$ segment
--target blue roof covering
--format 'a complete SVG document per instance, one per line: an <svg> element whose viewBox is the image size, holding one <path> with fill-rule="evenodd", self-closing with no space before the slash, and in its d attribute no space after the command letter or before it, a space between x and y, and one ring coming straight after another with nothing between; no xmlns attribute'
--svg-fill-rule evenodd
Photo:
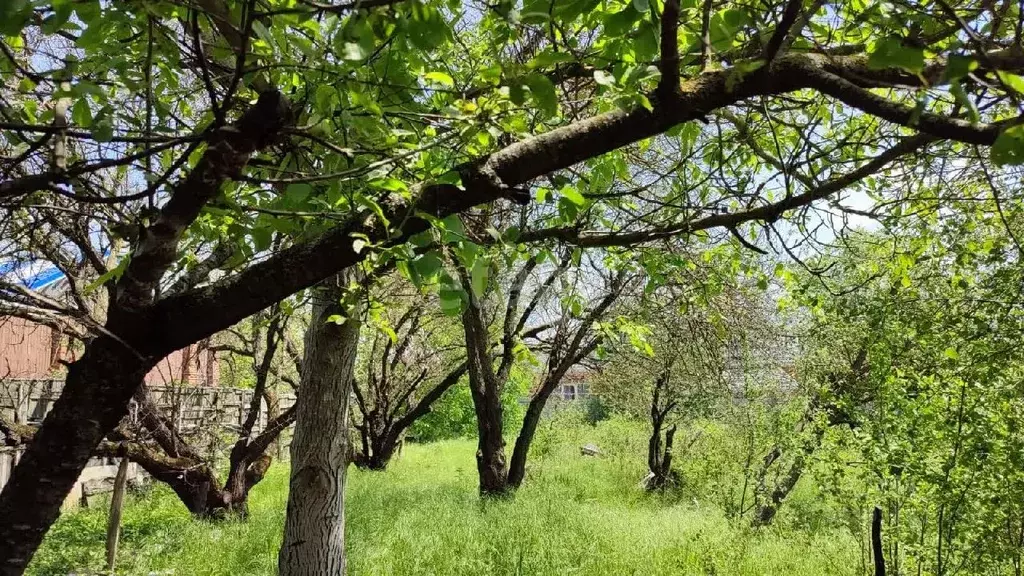
<svg viewBox="0 0 1024 576"><path fill-rule="evenodd" d="M54 284L64 278L64 273L56 267L50 264L38 263L42 265L36 270L32 270L34 265L17 262L0 263L0 277L7 277L33 290L38 290Z"/></svg>
<svg viewBox="0 0 1024 576"><path fill-rule="evenodd" d="M10 261L0 263L0 277L7 277L33 290L39 290L52 285L64 279L65 275L59 268L50 263L41 260L33 263ZM109 247L101 252L104 258L110 254Z"/></svg>
<svg viewBox="0 0 1024 576"><path fill-rule="evenodd" d="M55 267L51 267L45 269L31 277L27 278L25 282L28 288L36 290L46 287L64 278L64 274L60 270Z"/></svg>

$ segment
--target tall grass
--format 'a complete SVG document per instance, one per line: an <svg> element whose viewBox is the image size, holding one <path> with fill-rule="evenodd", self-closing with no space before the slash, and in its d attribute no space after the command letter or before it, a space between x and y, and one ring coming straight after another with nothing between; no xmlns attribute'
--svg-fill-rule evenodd
<svg viewBox="0 0 1024 576"><path fill-rule="evenodd" d="M527 484L512 498L483 502L477 497L473 441L462 440L410 446L386 473L351 471L347 505L349 572L356 575L663 575L676 574L799 575L858 574L861 554L858 542L843 529L771 529L754 533L741 522L729 521L719 509L687 497L649 497L636 488L643 471L642 436L616 422L595 427L541 428ZM169 491L160 487L132 496L126 504L118 574L231 575L273 575L283 522L287 488L287 466L277 465L252 493L251 516L246 522L202 522L191 519ZM52 529L29 571L34 576L96 572L102 565L106 511L102 505L64 515ZM595 442L606 452L599 458L580 456L578 446L585 442Z"/></svg>

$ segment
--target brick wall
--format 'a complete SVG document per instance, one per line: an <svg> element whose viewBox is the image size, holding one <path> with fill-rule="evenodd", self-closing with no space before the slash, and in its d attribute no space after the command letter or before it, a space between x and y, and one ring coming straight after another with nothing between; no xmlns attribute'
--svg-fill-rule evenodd
<svg viewBox="0 0 1024 576"><path fill-rule="evenodd" d="M45 379L63 375L63 368L58 359L69 361L75 359L75 353L69 344L69 340L50 327L15 317L0 317L0 379ZM181 383L187 383L198 386L217 386L219 382L219 372L216 368L216 359L214 353L208 349L208 340L170 354L159 362L146 377L147 384L160 386Z"/></svg>

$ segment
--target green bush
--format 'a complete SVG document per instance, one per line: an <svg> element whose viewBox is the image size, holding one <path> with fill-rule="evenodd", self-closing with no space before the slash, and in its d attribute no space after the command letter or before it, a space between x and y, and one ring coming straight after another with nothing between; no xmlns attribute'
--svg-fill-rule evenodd
<svg viewBox="0 0 1024 576"><path fill-rule="evenodd" d="M594 425L611 417L611 409L599 396L593 395L586 398L584 402L584 407L585 419L589 424Z"/></svg>
<svg viewBox="0 0 1024 576"><path fill-rule="evenodd" d="M477 433L476 420L471 393L468 384L468 378L464 377L461 381L450 389L433 404L430 412L415 422L411 428L410 435L420 442L430 442L449 439L475 437ZM504 389L502 398L504 422L504 429L511 434L516 434L521 424L525 409L519 402L529 393L532 380L532 373L521 367L515 367L511 372L509 380Z"/></svg>

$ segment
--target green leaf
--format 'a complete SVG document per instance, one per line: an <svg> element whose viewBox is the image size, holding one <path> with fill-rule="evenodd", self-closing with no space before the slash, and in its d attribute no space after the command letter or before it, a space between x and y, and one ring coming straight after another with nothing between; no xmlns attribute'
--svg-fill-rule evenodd
<svg viewBox="0 0 1024 576"><path fill-rule="evenodd" d="M1024 164L1024 126L1018 125L1003 130L997 138L991 149L991 155L993 162L999 165L1015 165Z"/></svg>
<svg viewBox="0 0 1024 576"><path fill-rule="evenodd" d="M109 117L95 123L92 127L92 134L96 141L101 142L108 142L113 139L114 131L113 125Z"/></svg>
<svg viewBox="0 0 1024 576"><path fill-rule="evenodd" d="M471 272L471 285L475 295L481 298L486 294L488 275L490 267L490 263L489 258L483 257L478 257L474 262Z"/></svg>
<svg viewBox="0 0 1024 576"><path fill-rule="evenodd" d="M712 47L715 51L720 52L727 50L733 45L740 30L749 20L745 11L735 8L731 8L717 13L711 18L709 25L709 37Z"/></svg>
<svg viewBox="0 0 1024 576"><path fill-rule="evenodd" d="M23 27L28 23L32 16L33 12L33 8L32 3L28 0L2 0L0 3L0 35L12 36L13 37L19 36Z"/></svg>
<svg viewBox="0 0 1024 576"><path fill-rule="evenodd" d="M978 67L978 63L975 58L957 55L951 55L948 59L946 68L943 75L946 80L953 80L961 78L967 75Z"/></svg>
<svg viewBox="0 0 1024 576"><path fill-rule="evenodd" d="M382 207L375 201L367 197L364 194L358 193L353 196L357 203L370 209L380 220L386 228L390 228L390 221L385 215Z"/></svg>
<svg viewBox="0 0 1024 576"><path fill-rule="evenodd" d="M388 177L384 178L376 179L370 182L373 187L399 193L405 193L409 192L408 186L402 181L392 177Z"/></svg>
<svg viewBox="0 0 1024 576"><path fill-rule="evenodd" d="M425 51L430 51L438 47L450 37L451 33L449 26L437 9L431 6L417 2L412 5L412 17L406 21L406 32L409 40L415 47Z"/></svg>
<svg viewBox="0 0 1024 576"><path fill-rule="evenodd" d="M72 109L71 118L74 124L81 127L89 127L92 122L92 117L90 108L86 98L79 98Z"/></svg>
<svg viewBox="0 0 1024 576"><path fill-rule="evenodd" d="M525 84L530 88L532 94L540 109L549 116L556 116L558 108L557 94L554 84L543 74L535 73L527 76L524 80Z"/></svg>
<svg viewBox="0 0 1024 576"><path fill-rule="evenodd" d="M443 72L435 71L424 74L424 78L433 82L450 87L454 87L454 79L449 75Z"/></svg>
<svg viewBox="0 0 1024 576"><path fill-rule="evenodd" d="M84 287L83 294L87 295L94 291L101 286L112 280L118 281L126 269L131 259L131 255L129 252L120 260L117 266L109 270L97 278L91 283Z"/></svg>
<svg viewBox="0 0 1024 576"><path fill-rule="evenodd" d="M526 93L525 86L518 82L514 82L509 85L509 96L510 100L513 104L520 105L524 104L526 100Z"/></svg>
<svg viewBox="0 0 1024 576"><path fill-rule="evenodd" d="M584 196L575 188L571 186L565 186L559 191L562 197L566 198L569 201L578 206L583 206L586 202Z"/></svg>
<svg viewBox="0 0 1024 576"><path fill-rule="evenodd" d="M623 10L613 14L605 19L603 25L605 34L610 37L618 37L623 35L632 28L634 23L640 18L640 12L631 4Z"/></svg>
<svg viewBox="0 0 1024 576"><path fill-rule="evenodd" d="M453 242L465 239L466 237L466 232L462 221L459 215L451 215L441 221L445 231L445 242Z"/></svg>
<svg viewBox="0 0 1024 576"><path fill-rule="evenodd" d="M444 314L450 316L456 316L462 313L464 306L468 301L468 296L464 289L453 286L446 286L439 291L441 307Z"/></svg>
<svg viewBox="0 0 1024 576"><path fill-rule="evenodd" d="M948 347L943 351L944 356L952 360L956 360L959 358L959 354L957 350L953 347Z"/></svg>
<svg viewBox="0 0 1024 576"><path fill-rule="evenodd" d="M270 247L272 239L272 231L269 227L261 226L259 227L254 227L250 232L254 247L256 252L262 252Z"/></svg>
<svg viewBox="0 0 1024 576"><path fill-rule="evenodd" d="M870 68L878 69L892 67L900 68L917 74L924 69L924 49L904 46L897 38L889 37L877 43L869 56L868 63Z"/></svg>
<svg viewBox="0 0 1024 576"><path fill-rule="evenodd" d="M294 183L288 185L285 191L285 197L290 204L300 204L311 194L312 190L311 184L303 183Z"/></svg>
<svg viewBox="0 0 1024 576"><path fill-rule="evenodd" d="M1002 71L997 71L997 75L1003 83L1019 94L1024 94L1024 78L1015 74Z"/></svg>
<svg viewBox="0 0 1024 576"><path fill-rule="evenodd" d="M424 280L433 280L442 268L443 262L436 252L431 251L412 261L412 266L418 276Z"/></svg>
<svg viewBox="0 0 1024 576"><path fill-rule="evenodd" d="M646 13L649 9L649 0L632 0L632 5L635 10L641 14Z"/></svg>
<svg viewBox="0 0 1024 576"><path fill-rule="evenodd" d="M366 50L364 46L361 44L353 42L344 42L342 46L341 55L343 59L353 61L362 61L369 57L372 51Z"/></svg>
<svg viewBox="0 0 1024 576"><path fill-rule="evenodd" d="M950 86L949 90L956 100L959 103L968 110L969 117L972 123L977 123L980 118L978 110L974 103L964 89L959 79L955 79L950 82Z"/></svg>
<svg viewBox="0 0 1024 576"><path fill-rule="evenodd" d="M574 61L575 59L571 54L563 52L558 52L548 49L543 51L536 56L529 62L528 67L532 69L546 68L556 64Z"/></svg>

